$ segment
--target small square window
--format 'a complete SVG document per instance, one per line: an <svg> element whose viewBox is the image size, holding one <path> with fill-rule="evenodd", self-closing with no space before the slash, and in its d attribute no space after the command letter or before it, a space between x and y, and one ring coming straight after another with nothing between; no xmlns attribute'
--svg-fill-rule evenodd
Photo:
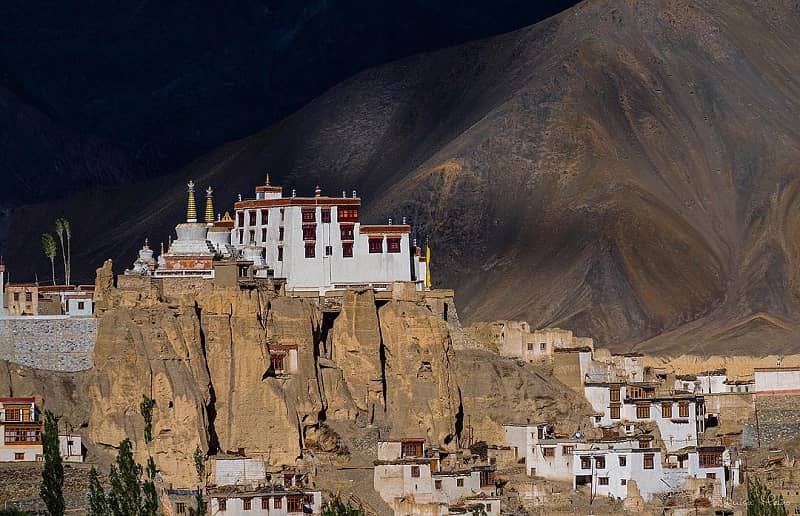
<svg viewBox="0 0 800 516"><path fill-rule="evenodd" d="M219 511L226 511L227 507L227 502L226 498L217 498L218 506Z"/></svg>
<svg viewBox="0 0 800 516"><path fill-rule="evenodd" d="M331 212L330 208L326 208L321 210L321 219L322 223L330 223L331 221Z"/></svg>
<svg viewBox="0 0 800 516"><path fill-rule="evenodd" d="M609 485L609 481L608 477L599 477L598 480L598 484L601 485Z"/></svg>
<svg viewBox="0 0 800 516"><path fill-rule="evenodd" d="M305 247L305 257L308 258L314 258L315 256L315 244L311 243L312 244L306 244Z"/></svg>
<svg viewBox="0 0 800 516"><path fill-rule="evenodd" d="M434 483L435 487L435 489L440 490L442 489L442 481L437 479Z"/></svg>
<svg viewBox="0 0 800 516"><path fill-rule="evenodd" d="M273 499L273 508L276 509L281 509L282 507L282 499L281 497L277 497Z"/></svg>
<svg viewBox="0 0 800 516"><path fill-rule="evenodd" d="M644 454L643 459L643 468L646 469L654 469L654 454Z"/></svg>
<svg viewBox="0 0 800 516"><path fill-rule="evenodd" d="M420 476L420 470L419 466L412 466L411 469L411 476L415 478L421 477Z"/></svg>
<svg viewBox="0 0 800 516"><path fill-rule="evenodd" d="M591 461L589 457L581 457L581 469L591 469Z"/></svg>
<svg viewBox="0 0 800 516"><path fill-rule="evenodd" d="M383 253L383 239L374 239L370 238L369 241L369 253Z"/></svg>
<svg viewBox="0 0 800 516"><path fill-rule="evenodd" d="M387 251L390 253L401 253L401 238L387 238Z"/></svg>
<svg viewBox="0 0 800 516"><path fill-rule="evenodd" d="M353 243L351 242L346 242L341 245L343 246L342 247L343 257L353 257Z"/></svg>
<svg viewBox="0 0 800 516"><path fill-rule="evenodd" d="M620 481L620 485L626 486L625 485L627 484L627 480L625 479L621 479Z"/></svg>
<svg viewBox="0 0 800 516"><path fill-rule="evenodd" d="M332 246L325 246L325 255L327 256L331 256L332 254Z"/></svg>
<svg viewBox="0 0 800 516"><path fill-rule="evenodd" d="M176 505L176 513L179 514L185 514L185 503L181 502L177 502Z"/></svg>
<svg viewBox="0 0 800 516"><path fill-rule="evenodd" d="M464 485L464 479L462 478L458 478L457 481L457 487L463 487Z"/></svg>
<svg viewBox="0 0 800 516"><path fill-rule="evenodd" d="M248 211L249 225L250 226L255 226L256 224L256 212L254 211Z"/></svg>
<svg viewBox="0 0 800 516"><path fill-rule="evenodd" d="M619 466L623 467L626 466L627 462L627 457L623 455L618 457L619 462Z"/></svg>
<svg viewBox="0 0 800 516"><path fill-rule="evenodd" d="M269 508L269 498L267 497L262 497L261 500L261 506L262 510L268 510Z"/></svg>
<svg viewBox="0 0 800 516"><path fill-rule="evenodd" d="M16 452L14 455L14 460L18 460L19 461L24 460L25 456L24 457L24 453Z"/></svg>
<svg viewBox="0 0 800 516"><path fill-rule="evenodd" d="M492 504L486 504L486 512L492 512Z"/></svg>
<svg viewBox="0 0 800 516"><path fill-rule="evenodd" d="M595 458L596 468L598 469L605 469L605 457L603 456L599 456Z"/></svg>
<svg viewBox="0 0 800 516"><path fill-rule="evenodd" d="M534 344L532 343L528 343L527 346L528 351L532 351L534 347Z"/></svg>
<svg viewBox="0 0 800 516"><path fill-rule="evenodd" d="M81 301L77 303L78 306L78 310L84 310L85 308L85 302Z"/></svg>
<svg viewBox="0 0 800 516"><path fill-rule="evenodd" d="M243 509L244 511L248 511L252 509L252 499L250 498L244 498L243 501Z"/></svg>
<svg viewBox="0 0 800 516"><path fill-rule="evenodd" d="M353 226L349 225L340 226L340 230L341 240L354 240L354 230Z"/></svg>
<svg viewBox="0 0 800 516"><path fill-rule="evenodd" d="M555 448L553 447L543 447L542 450L542 455L545 457L554 457L555 455Z"/></svg>
<svg viewBox="0 0 800 516"><path fill-rule="evenodd" d="M303 210L302 211L302 221L305 222L316 222L315 209L305 209Z"/></svg>

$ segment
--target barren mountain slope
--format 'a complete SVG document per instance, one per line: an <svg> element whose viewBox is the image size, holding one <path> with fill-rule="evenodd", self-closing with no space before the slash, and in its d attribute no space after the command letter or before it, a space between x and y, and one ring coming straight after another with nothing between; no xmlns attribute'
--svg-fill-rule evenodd
<svg viewBox="0 0 800 516"><path fill-rule="evenodd" d="M357 188L366 199L365 220L407 216L433 244L435 284L455 287L465 319L526 318L535 326L558 325L596 336L602 344L623 348L667 332L644 348L668 351L706 338L720 346L765 341L763 352L784 350L796 334L798 300L798 188L800 148L800 59L797 52L800 8L796 2L596 1L588 1L540 24L499 37L418 56L367 71L343 83L285 121L253 137L226 145L170 179L135 189L87 194L65 205L29 208L16 212L17 248L10 251L12 264L24 269L21 247L35 237L54 211L64 211L84 221L76 261L92 267L108 254L131 262L141 239L163 240L182 212L182 181L187 177L218 187L217 206L241 192L247 194L267 169L287 187L309 192L318 181L327 192Z"/></svg>

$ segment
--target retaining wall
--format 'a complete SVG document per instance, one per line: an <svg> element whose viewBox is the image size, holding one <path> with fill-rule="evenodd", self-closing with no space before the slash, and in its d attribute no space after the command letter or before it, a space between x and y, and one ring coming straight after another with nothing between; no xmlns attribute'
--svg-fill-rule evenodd
<svg viewBox="0 0 800 516"><path fill-rule="evenodd" d="M39 369L70 372L90 369L93 365L93 353L96 341L97 319L92 317L39 316L0 318L0 359Z"/></svg>

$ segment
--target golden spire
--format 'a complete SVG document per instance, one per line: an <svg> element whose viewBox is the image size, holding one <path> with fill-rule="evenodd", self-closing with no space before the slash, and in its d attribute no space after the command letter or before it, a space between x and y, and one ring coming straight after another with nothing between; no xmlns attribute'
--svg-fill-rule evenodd
<svg viewBox="0 0 800 516"><path fill-rule="evenodd" d="M205 222L210 224L214 222L213 194L213 190L211 186L209 186L206 191L205 221Z"/></svg>
<svg viewBox="0 0 800 516"><path fill-rule="evenodd" d="M193 181L191 180L187 183L188 191L187 218L187 222L192 223L197 222L197 213L195 197L194 189L195 185Z"/></svg>
<svg viewBox="0 0 800 516"><path fill-rule="evenodd" d="M265 184L266 186L270 186L270 175L268 172L266 175L266 180Z"/></svg>

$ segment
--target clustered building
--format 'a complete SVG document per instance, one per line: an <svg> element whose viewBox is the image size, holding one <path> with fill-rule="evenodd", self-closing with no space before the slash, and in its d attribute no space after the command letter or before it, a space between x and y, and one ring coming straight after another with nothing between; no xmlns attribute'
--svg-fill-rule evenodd
<svg viewBox="0 0 800 516"><path fill-rule="evenodd" d="M255 188L255 198L238 200L234 205L234 215L214 216L213 191L210 187L206 190L206 206L204 222L198 222L194 182L188 182L187 221L176 226L177 238L161 249L157 257L146 241L131 269L125 274L161 277L185 277L220 278L230 275L232 280L255 280L259 278L270 278L283 284L287 293L323 296L328 292L352 288L388 289L393 282L412 282L419 291L430 286L427 258L411 239L411 227L403 220L400 224L368 225L360 221L361 200L354 190L349 197L344 191L341 197L323 196L318 186L313 197L284 196L282 187L271 185L267 176L266 184Z"/></svg>
<svg viewBox="0 0 800 516"><path fill-rule="evenodd" d="M1 397L0 402L0 432L3 436L3 440L0 444L0 462L31 462L43 460L42 430L43 426L35 397ZM83 462L84 452L80 435L59 434L59 445L62 459L67 462Z"/></svg>
<svg viewBox="0 0 800 516"><path fill-rule="evenodd" d="M5 283L6 267L0 262L0 318L15 317L50 316L92 317L94 309L94 285L41 285L37 283Z"/></svg>

